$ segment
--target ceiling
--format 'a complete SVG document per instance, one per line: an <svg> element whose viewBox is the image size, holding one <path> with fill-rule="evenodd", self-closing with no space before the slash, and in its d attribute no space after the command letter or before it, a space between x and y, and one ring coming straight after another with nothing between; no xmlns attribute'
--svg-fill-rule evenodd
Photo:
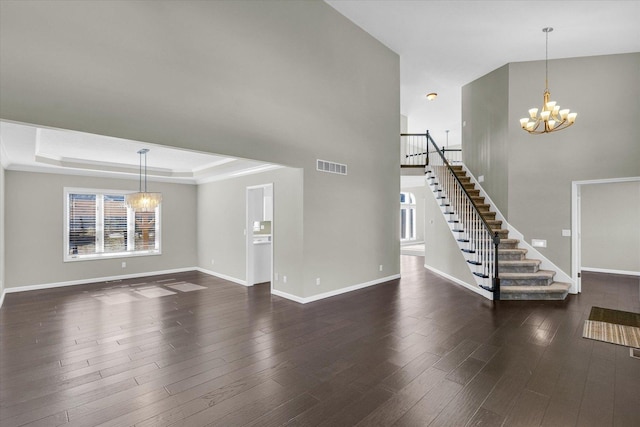
<svg viewBox="0 0 640 427"><path fill-rule="evenodd" d="M192 184L197 184L275 169L282 166L262 162L178 149L147 143L72 131L38 127L24 124L0 121L0 143L2 164L6 169L107 177L130 178L138 179L140 175L140 164L144 165L144 159L137 152L144 147L150 150L147 154L147 180Z"/></svg>
<svg viewBox="0 0 640 427"><path fill-rule="evenodd" d="M640 52L640 1L439 1L369 0L324 0L330 5L399 55L401 72L401 113L408 117L408 132L424 133L428 128L436 141L444 143L449 129L449 145L456 145L461 143L461 87L508 63L545 59L545 38L542 28L551 26L555 30L549 34L549 59L635 52ZM539 86L541 96L544 89L544 76L531 84ZM425 95L430 92L436 92L440 95L433 101L427 101ZM549 81L553 84L553 68L549 68Z"/></svg>

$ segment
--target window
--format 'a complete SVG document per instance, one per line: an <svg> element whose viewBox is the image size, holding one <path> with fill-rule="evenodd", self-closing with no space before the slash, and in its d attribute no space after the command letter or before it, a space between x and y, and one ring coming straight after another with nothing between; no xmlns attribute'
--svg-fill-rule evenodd
<svg viewBox="0 0 640 427"><path fill-rule="evenodd" d="M96 259L108 257L121 257L160 254L160 207L151 212L135 212L125 206L124 199L126 193L119 191L79 189L65 189L65 261Z"/></svg>
<svg viewBox="0 0 640 427"><path fill-rule="evenodd" d="M416 205L414 193L402 192L400 194L401 211L400 214L400 233L401 241L416 240Z"/></svg>

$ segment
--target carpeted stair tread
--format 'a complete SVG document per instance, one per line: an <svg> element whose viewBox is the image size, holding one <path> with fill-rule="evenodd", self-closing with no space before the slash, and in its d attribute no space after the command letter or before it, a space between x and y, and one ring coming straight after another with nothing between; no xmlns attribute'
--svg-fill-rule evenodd
<svg viewBox="0 0 640 427"><path fill-rule="evenodd" d="M555 273L554 271L544 270L539 270L535 272L500 272L501 286L505 287L512 286L548 286L552 284Z"/></svg>
<svg viewBox="0 0 640 427"><path fill-rule="evenodd" d="M501 275L505 273L534 273L538 272L541 261L536 259L521 259L517 260L507 259L507 260L499 258L498 263Z"/></svg>
<svg viewBox="0 0 640 427"><path fill-rule="evenodd" d="M547 278L551 278L555 276L555 272L550 270L540 270L534 273L525 272L527 273L519 272L503 272L505 273L500 272L500 278L509 280L510 279L530 279Z"/></svg>
<svg viewBox="0 0 640 427"><path fill-rule="evenodd" d="M500 245L505 245L503 246L512 245L516 246L520 243L519 239L501 238L500 243ZM504 248L507 249L517 249L517 247L513 247L515 248ZM502 247L498 248L501 249L502 249Z"/></svg>
<svg viewBox="0 0 640 427"><path fill-rule="evenodd" d="M500 266L515 266L536 265L540 265L542 261L535 259L523 259L521 260L500 260L498 261Z"/></svg>
<svg viewBox="0 0 640 427"><path fill-rule="evenodd" d="M509 260L513 261L518 260L524 260L528 251L527 249L517 248L504 248L499 245L498 254L499 260L503 260L505 261Z"/></svg>

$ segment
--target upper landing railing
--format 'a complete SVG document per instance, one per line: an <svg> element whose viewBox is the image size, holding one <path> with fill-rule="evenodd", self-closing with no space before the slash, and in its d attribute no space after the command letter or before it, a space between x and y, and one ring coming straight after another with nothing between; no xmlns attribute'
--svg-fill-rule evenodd
<svg viewBox="0 0 640 427"><path fill-rule="evenodd" d="M427 134L401 134L401 167L424 167L428 165L429 157L429 152L434 151L432 146L428 151L428 141L426 137ZM458 148L450 149L444 147L438 150L443 154L450 164L460 164L462 161L462 150Z"/></svg>

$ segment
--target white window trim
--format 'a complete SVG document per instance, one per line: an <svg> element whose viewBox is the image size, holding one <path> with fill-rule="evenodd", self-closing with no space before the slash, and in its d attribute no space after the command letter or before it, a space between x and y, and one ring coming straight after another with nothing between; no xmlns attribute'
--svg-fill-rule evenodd
<svg viewBox="0 0 640 427"><path fill-rule="evenodd" d="M417 207L414 194L410 192L400 192L405 194L405 200L408 200L408 202L400 203L400 215L402 215L402 210L406 208L407 212L412 209L413 213L411 216L412 223L412 227L410 227L408 221L405 224L405 230L400 229L400 235L401 237L404 230L407 235L409 230L413 230L413 236L406 238L402 238L400 239L402 243L416 241L417 239ZM408 213L406 217L409 217ZM400 222L401 227L402 222Z"/></svg>
<svg viewBox="0 0 640 427"><path fill-rule="evenodd" d="M156 256L162 254L161 223L162 225L162 202L155 211L156 216L155 231L157 245L157 249L133 251L134 239L128 239L126 252L99 253L78 255L69 255L69 194L121 195L131 194L131 191L103 189L96 189L65 187L64 192L63 215L63 262L92 261L92 260L125 258L145 256ZM102 203L102 198L96 201L96 233L100 232L103 226L102 219L103 214ZM134 213L131 209L127 209L128 236L133 236L135 227ZM96 243L96 247L104 245L103 239L99 239Z"/></svg>

